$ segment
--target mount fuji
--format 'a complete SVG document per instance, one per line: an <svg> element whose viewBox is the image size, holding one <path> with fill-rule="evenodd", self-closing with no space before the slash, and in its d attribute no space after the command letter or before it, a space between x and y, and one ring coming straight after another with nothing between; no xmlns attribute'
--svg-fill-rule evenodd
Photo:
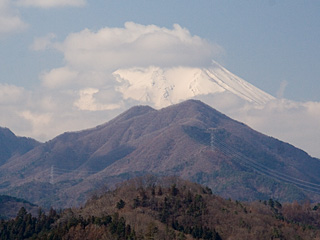
<svg viewBox="0 0 320 240"><path fill-rule="evenodd" d="M274 97L234 74L213 60L211 65L206 67L189 67L185 66L167 67L154 66L125 68L114 71L113 75L117 83L116 90L118 94L113 103L115 104L121 102L125 109L137 105L148 105L156 109L159 109L191 99L199 100L220 111L236 120L244 123L263 133L277 138L290 143L300 148L305 150L312 155L319 157L320 153L318 143L320 140L319 129L320 113L320 104L312 102L296 102L282 97L283 94L279 93L279 97ZM303 127L304 131L300 131Z"/></svg>
<svg viewBox="0 0 320 240"><path fill-rule="evenodd" d="M152 66L145 68L140 68L120 69L112 73L120 85L117 90L122 93L124 100L132 99L144 104L148 104L158 108L164 107L181 102L185 100L202 96L208 96L220 93L230 93L247 102L257 105L263 105L276 98L252 85L229 71L214 61L211 66L207 68L177 67L169 68L163 68Z"/></svg>

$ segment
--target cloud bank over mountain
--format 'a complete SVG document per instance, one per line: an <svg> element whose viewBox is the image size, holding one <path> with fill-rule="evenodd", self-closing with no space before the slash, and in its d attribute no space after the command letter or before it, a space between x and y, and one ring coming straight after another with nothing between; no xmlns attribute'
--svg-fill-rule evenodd
<svg viewBox="0 0 320 240"><path fill-rule="evenodd" d="M159 108L191 98L199 99L228 115L249 125L259 131L291 143L320 158L320 151L317 145L320 141L320 102L298 102L282 99L286 83L282 85L277 99L243 81L241 85L243 89L232 85L232 81L240 81L238 77L229 72L221 71L211 78L205 70L215 67L213 60L224 54L223 47L190 33L187 29L175 24L171 29L152 25L144 25L128 22L121 28L106 27L95 31L87 29L69 34L64 40L58 42L56 34L51 33L35 39L29 48L34 51L56 51L62 54L64 59L59 67L43 70L39 75L39 86L32 90L9 84L2 84L0 89L1 111L0 122L19 135L33 137L39 140L47 140L65 131L79 130L97 125L107 121L131 106L139 104L147 104L155 108ZM37 5L38 1L19 1L26 6ZM250 101L255 95L268 97L258 100ZM84 3L84 1L73 1L74 5ZM2 0L1 10L7 3Z"/></svg>
<svg viewBox="0 0 320 240"><path fill-rule="evenodd" d="M106 75L120 68L139 67L147 67L151 65L162 67L183 66L208 66L214 57L224 51L221 47L197 36L192 36L188 30L174 23L173 29L163 28L153 25L142 25L131 22L126 22L123 28L104 28L97 31L93 31L86 29L76 33L69 34L63 42L57 43L48 41L54 36L50 35L34 40L33 48L38 50L49 48L55 48L63 54L65 62L65 66L46 72L43 77L47 85L55 86L55 81L59 83L66 82L71 79L69 73L78 73L73 76L74 84L87 85L91 85L104 83L108 81ZM83 81L79 80L79 75L86 77ZM88 74L93 74L91 80L88 80Z"/></svg>

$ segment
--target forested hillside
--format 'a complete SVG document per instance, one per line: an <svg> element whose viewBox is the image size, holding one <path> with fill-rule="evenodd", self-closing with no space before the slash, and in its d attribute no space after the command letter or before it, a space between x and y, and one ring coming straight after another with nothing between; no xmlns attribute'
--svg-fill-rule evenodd
<svg viewBox="0 0 320 240"><path fill-rule="evenodd" d="M46 214L40 210L37 216L33 216L22 207L15 219L0 222L0 239L113 239L229 239L320 239L320 212L319 205L306 202L300 204L296 202L283 204L271 199L267 201L260 201L249 203L241 202L230 199L223 199L212 194L211 189L192 183L175 178L158 179L153 177L144 177L125 182L115 189L95 194L83 207L79 208L68 209L58 212L52 209Z"/></svg>
<svg viewBox="0 0 320 240"><path fill-rule="evenodd" d="M36 213L38 208L38 206L27 201L23 199L13 197L5 195L0 195L0 219L8 219L16 216L18 210L22 207L29 211L29 212Z"/></svg>

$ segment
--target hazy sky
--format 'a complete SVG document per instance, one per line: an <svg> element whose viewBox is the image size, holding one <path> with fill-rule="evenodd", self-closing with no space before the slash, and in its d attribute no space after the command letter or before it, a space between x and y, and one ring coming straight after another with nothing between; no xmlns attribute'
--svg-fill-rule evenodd
<svg viewBox="0 0 320 240"><path fill-rule="evenodd" d="M0 0L0 105L1 111L0 126L8 127L18 133L45 140L64 130L79 129L101 123L103 116L107 118L118 113L114 93L108 90L114 86L111 80L100 89L102 81L109 78L105 69L110 73L122 67L147 66L147 64L163 66L175 65L204 66L210 64L210 60L214 59L235 74L273 96L295 101L295 107L286 105L286 112L281 122L304 116L297 109L308 109L313 114L306 116L313 122L318 120L320 96L320 1L294 0L228 0L218 1L212 0L138 1L76 0ZM74 110L75 105L82 111L92 106L92 95L97 87L105 97L100 96L103 104L93 106L97 111L86 112ZM318 138L314 139L308 135L305 146L313 141L313 149L317 148ZM87 97L87 106L75 99L78 95ZM86 118L82 123L75 124L72 118ZM50 125L57 130L44 132ZM111 115L98 110L108 110L113 111ZM320 128L308 132L319 133ZM258 127L262 124L252 120ZM320 152L311 151L320 157ZM268 133L279 131L279 127ZM133 37L139 39L132 42Z"/></svg>

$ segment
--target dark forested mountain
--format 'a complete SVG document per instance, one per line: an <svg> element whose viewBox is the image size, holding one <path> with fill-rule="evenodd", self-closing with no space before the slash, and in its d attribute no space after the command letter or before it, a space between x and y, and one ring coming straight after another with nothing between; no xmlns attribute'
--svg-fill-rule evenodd
<svg viewBox="0 0 320 240"><path fill-rule="evenodd" d="M1 128L0 126L0 165L4 164L8 159L14 156L21 155L22 155L39 145L40 144L36 141L30 138L20 137L18 137L8 129L6 128Z"/></svg>
<svg viewBox="0 0 320 240"><path fill-rule="evenodd" d="M12 158L5 164L0 167L0 191L12 195L21 197L41 205L68 206L83 202L91 191L106 185L110 186L126 179L147 174L162 175L173 175L209 186L214 193L226 198L230 197L234 199L243 200L267 199L272 198L284 201L301 200L307 199L318 200L320 192L320 161L291 145L260 133L239 122L233 120L203 103L195 100L188 101L159 110L144 106L138 106L132 108L105 124L84 131L65 133L37 147L23 155Z"/></svg>
<svg viewBox="0 0 320 240"><path fill-rule="evenodd" d="M131 240L151 239L158 240L181 240L204 239L211 240L234 239L240 240L255 239L263 240L276 239L293 239L308 240L320 238L320 213L319 204L311 204L307 202L300 204L296 202L290 203L281 203L273 199L269 199L265 201L245 202L229 199L224 199L213 194L210 188L173 177L158 178L151 176L132 179L123 183L114 190L105 192L100 195L95 195L81 208L66 209L62 211L49 210L46 214L40 210L37 215L29 213L22 207L16 217L7 221L0 221L0 239L6 240L17 239L63 239L78 240L82 239Z"/></svg>
<svg viewBox="0 0 320 240"><path fill-rule="evenodd" d="M9 196L5 195L0 195L0 219L7 219L15 217L20 208L24 207L27 211L33 213L31 214L36 214L38 209L38 207L34 204L22 199Z"/></svg>

